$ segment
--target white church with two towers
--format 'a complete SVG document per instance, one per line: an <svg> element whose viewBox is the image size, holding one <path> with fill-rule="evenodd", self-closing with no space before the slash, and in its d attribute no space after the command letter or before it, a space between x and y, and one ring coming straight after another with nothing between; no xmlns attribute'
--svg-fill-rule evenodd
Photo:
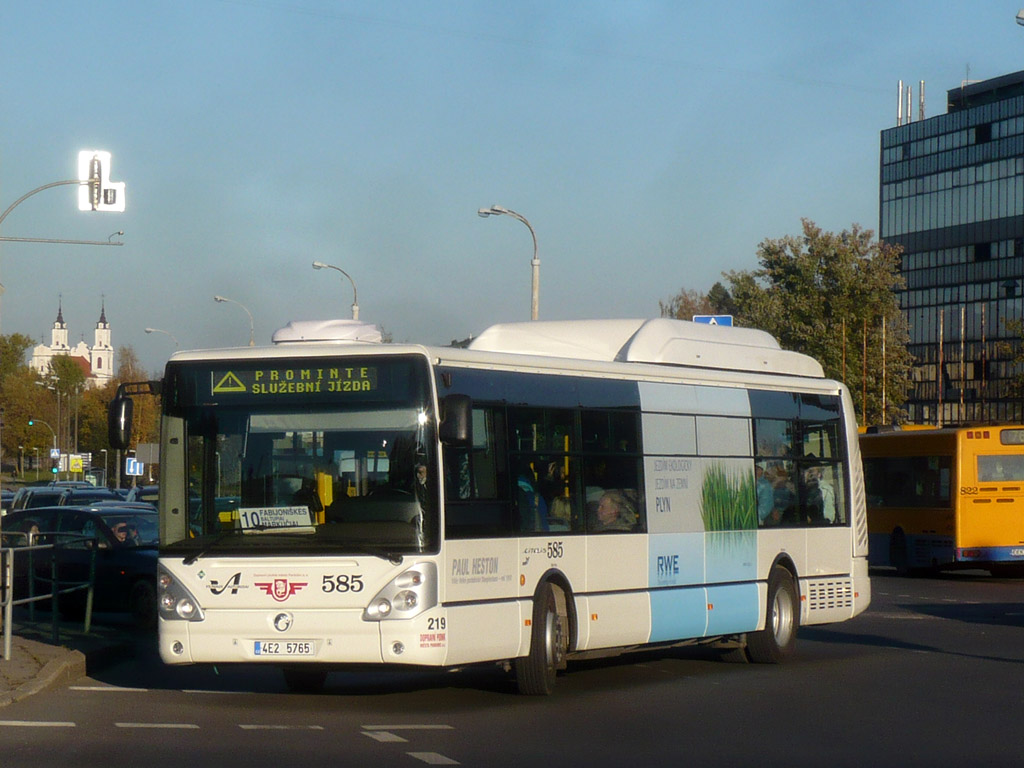
<svg viewBox="0 0 1024 768"><path fill-rule="evenodd" d="M105 316L105 303L101 305L101 314L95 328L93 345L89 346L83 339L73 347L69 345L68 327L63 317L61 300L58 309L57 318L52 327L50 345L40 344L33 348L30 366L42 376L48 375L51 369L50 364L56 355L69 355L82 370L88 387L102 386L114 377L114 352L111 342L111 331Z"/></svg>

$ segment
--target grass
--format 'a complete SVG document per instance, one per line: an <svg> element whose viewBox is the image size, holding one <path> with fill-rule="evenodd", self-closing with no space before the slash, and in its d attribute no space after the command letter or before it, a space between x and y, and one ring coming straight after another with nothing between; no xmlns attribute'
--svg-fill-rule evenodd
<svg viewBox="0 0 1024 768"><path fill-rule="evenodd" d="M755 483L752 471L729 474L721 463L713 463L705 472L701 492L701 515L706 531L752 530L757 528Z"/></svg>

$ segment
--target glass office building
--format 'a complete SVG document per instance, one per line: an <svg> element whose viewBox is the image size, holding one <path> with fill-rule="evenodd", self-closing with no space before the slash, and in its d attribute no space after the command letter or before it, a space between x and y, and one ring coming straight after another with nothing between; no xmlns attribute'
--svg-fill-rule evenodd
<svg viewBox="0 0 1024 768"><path fill-rule="evenodd" d="M880 205L880 239L903 247L902 272L907 284L900 301L910 326L910 351L916 359L914 385L906 405L912 423L961 424L1020 421L1024 416L1020 398L1013 395L1011 384L1020 367L1011 363L1007 343L1021 338L1006 322L1021 319L1024 296L1024 71L982 82L971 83L947 92L947 114L902 124L881 132Z"/></svg>

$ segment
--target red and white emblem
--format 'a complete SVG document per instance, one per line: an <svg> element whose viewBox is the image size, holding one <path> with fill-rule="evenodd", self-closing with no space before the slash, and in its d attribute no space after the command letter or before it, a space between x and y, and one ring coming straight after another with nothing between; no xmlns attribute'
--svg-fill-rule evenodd
<svg viewBox="0 0 1024 768"><path fill-rule="evenodd" d="M283 602L303 588L308 584L305 582L291 582L286 578L279 578L269 582L255 583L255 585L276 601Z"/></svg>

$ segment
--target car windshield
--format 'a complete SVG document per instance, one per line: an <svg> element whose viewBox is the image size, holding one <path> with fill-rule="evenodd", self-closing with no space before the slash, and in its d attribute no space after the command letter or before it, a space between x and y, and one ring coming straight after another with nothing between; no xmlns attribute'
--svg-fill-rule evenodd
<svg viewBox="0 0 1024 768"><path fill-rule="evenodd" d="M116 543L129 547L152 546L158 544L158 526L156 514L140 512L105 512L100 515L104 522L110 529Z"/></svg>

